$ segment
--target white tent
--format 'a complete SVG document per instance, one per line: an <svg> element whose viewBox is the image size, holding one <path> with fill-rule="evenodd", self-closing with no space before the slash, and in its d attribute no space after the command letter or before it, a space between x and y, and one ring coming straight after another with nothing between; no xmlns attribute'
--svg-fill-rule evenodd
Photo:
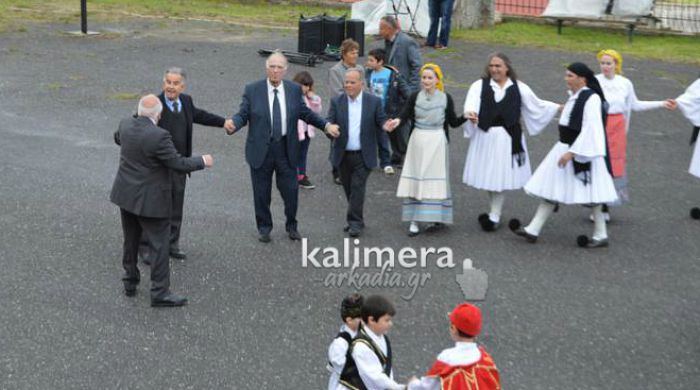
<svg viewBox="0 0 700 390"><path fill-rule="evenodd" d="M352 18L365 21L365 34L373 35L378 34L379 22L380 18L386 15L394 15L398 11L399 20L402 30L408 32L416 32L423 37L427 36L430 24L428 5L428 0L364 0L352 4ZM411 15L415 15L412 22L411 18L408 14L409 10ZM411 31L413 26L416 31Z"/></svg>

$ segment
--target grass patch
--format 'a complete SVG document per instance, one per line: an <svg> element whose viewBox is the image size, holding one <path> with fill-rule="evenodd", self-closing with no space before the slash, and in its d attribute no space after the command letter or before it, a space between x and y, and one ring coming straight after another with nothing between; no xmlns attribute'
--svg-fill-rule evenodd
<svg viewBox="0 0 700 390"><path fill-rule="evenodd" d="M134 101L138 100L141 96L141 94L137 93L125 92L121 92L119 93L115 93L109 96L109 98L113 100L126 101L130 101L130 100Z"/></svg>
<svg viewBox="0 0 700 390"><path fill-rule="evenodd" d="M350 14L349 8L339 8L297 4L275 4L262 0L244 0L240 1L210 0L187 1L183 0L93 0L88 3L88 14L93 15L113 17L126 14L135 14L165 17L201 18L218 20L235 23L260 24L275 27L297 27L299 14L314 15L324 13L331 15L337 15ZM74 15L77 23L79 16L79 2L72 0L55 0L49 1L27 0L3 0L0 4L0 13L7 13L33 20L56 20L59 14L70 17Z"/></svg>
<svg viewBox="0 0 700 390"><path fill-rule="evenodd" d="M594 53L603 48L614 48L629 56L700 65L700 41L697 36L664 36L635 34L633 45L627 42L626 32L622 31L569 26L564 29L562 35L558 35L555 26L517 21L509 21L491 29L477 30L452 30L452 39L491 44L542 48L565 51ZM195 1L175 0L91 0L88 4L89 19L112 21L127 18L134 14L166 18L173 17L219 20L224 22L278 28L293 28L297 26L299 15L317 15L325 12L331 15L350 14L349 9L298 4L274 4L264 0L199 0ZM45 21L79 24L79 2L72 0L1 0L0 5L0 31L11 31L23 21ZM432 58L454 54L448 50L441 53L427 53L426 58Z"/></svg>
<svg viewBox="0 0 700 390"><path fill-rule="evenodd" d="M630 55L635 57L695 64L700 64L700 40L693 36L649 35L635 34L633 44L628 43L626 33L622 31L617 31L570 26L566 26L562 31L562 35L558 35L556 26L515 21L510 21L498 25L492 29L472 30L457 30L450 33L457 39L475 42L507 45L511 46L532 47L551 49L575 52L586 52L593 53L606 48L613 48L619 51L624 55Z"/></svg>
<svg viewBox="0 0 700 390"><path fill-rule="evenodd" d="M46 87L49 91L59 91L65 88L66 88L66 86L62 84L58 83L49 83L51 84L47 84Z"/></svg>

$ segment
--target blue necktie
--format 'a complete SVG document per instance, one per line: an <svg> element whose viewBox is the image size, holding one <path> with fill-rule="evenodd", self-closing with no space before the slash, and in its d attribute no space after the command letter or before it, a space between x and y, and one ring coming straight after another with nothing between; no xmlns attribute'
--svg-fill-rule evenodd
<svg viewBox="0 0 700 390"><path fill-rule="evenodd" d="M178 113L179 111L178 103L179 102L175 101L172 103L173 107L173 112Z"/></svg>
<svg viewBox="0 0 700 390"><path fill-rule="evenodd" d="M274 94L272 120L272 137L274 141L279 141L282 137L282 117L280 104L278 98L278 89L273 89Z"/></svg>

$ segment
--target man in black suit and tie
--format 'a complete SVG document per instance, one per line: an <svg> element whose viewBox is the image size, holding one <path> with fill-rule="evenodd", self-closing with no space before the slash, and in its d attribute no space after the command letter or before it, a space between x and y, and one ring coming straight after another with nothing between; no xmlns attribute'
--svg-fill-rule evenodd
<svg viewBox="0 0 700 390"><path fill-rule="evenodd" d="M267 78L246 85L238 113L233 116L234 128L226 131L231 134L249 124L245 152L246 160L250 167L253 187L256 221L260 241L266 243L271 241L270 235L273 225L270 209L273 171L276 176L277 187L284 201L286 220L286 230L290 239L295 240L302 239L297 229L298 186L296 176L299 142L296 129L298 120L302 120L334 137L338 135L338 127L327 122L308 108L303 101L301 87L294 82L283 80L288 64L285 56L276 51L266 59Z"/></svg>
<svg viewBox="0 0 700 390"><path fill-rule="evenodd" d="M362 74L353 68L345 73L344 85L346 89L344 93L332 99L328 117L328 122L340 124L340 136L333 141L332 150L332 164L339 169L341 182L348 202L346 230L351 237L358 237L364 227L363 211L366 183L372 169L378 167L377 154L378 146L388 154L389 152L382 140L383 127L387 119L383 109L380 98L368 93L363 93L364 84Z"/></svg>
<svg viewBox="0 0 700 390"><path fill-rule="evenodd" d="M171 170L185 173L213 166L213 160L210 155L187 157L182 157L175 148L170 133L156 126L162 110L162 102L154 95L146 95L139 101L138 116L122 120L119 125L118 136L121 145L119 168L111 192L110 201L120 207L124 238L123 265L125 272L123 279L126 296L134 296L141 277L137 265L137 259L140 237L145 234L150 248L149 257L151 268L151 305L155 307L160 306L182 306L188 301L170 291L170 276L169 253L171 227L170 216L172 209L172 181Z"/></svg>
<svg viewBox="0 0 700 390"><path fill-rule="evenodd" d="M206 126L233 129L233 121L211 113L195 106L191 97L183 93L186 88L186 73L182 68L172 67L165 72L163 80L163 92L158 96L164 108L157 125L170 133L177 152L183 156L188 157L192 156L192 145L193 123ZM170 256L177 259L186 259L186 253L180 248L179 241L183 216L183 209L186 184L188 175L184 173L173 171L171 228L170 243Z"/></svg>

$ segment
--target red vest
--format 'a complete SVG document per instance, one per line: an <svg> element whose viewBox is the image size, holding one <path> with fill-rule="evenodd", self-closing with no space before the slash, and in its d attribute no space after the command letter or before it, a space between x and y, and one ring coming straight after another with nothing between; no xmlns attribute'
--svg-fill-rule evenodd
<svg viewBox="0 0 700 390"><path fill-rule="evenodd" d="M441 390L501 390L500 379L498 370L493 360L483 347L479 347L481 354L481 359L477 362L473 364L464 366L451 366L444 362L437 360L425 376L435 377L439 378L441 383Z"/></svg>

